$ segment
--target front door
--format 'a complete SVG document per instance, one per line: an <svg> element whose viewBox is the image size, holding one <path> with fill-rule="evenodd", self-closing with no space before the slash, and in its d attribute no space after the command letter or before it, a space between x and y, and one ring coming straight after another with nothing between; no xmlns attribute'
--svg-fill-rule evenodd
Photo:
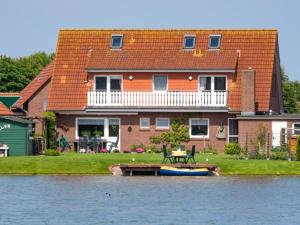
<svg viewBox="0 0 300 225"><path fill-rule="evenodd" d="M281 132L283 128L286 129L287 127L287 121L272 121L272 146L273 148L276 147L280 146L281 138Z"/></svg>

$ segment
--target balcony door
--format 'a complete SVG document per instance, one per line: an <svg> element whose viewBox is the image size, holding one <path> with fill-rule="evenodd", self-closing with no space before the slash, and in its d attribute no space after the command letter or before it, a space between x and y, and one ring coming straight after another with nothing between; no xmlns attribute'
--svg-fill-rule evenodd
<svg viewBox="0 0 300 225"><path fill-rule="evenodd" d="M102 76L104 75L98 75L96 76L95 77L94 84L94 89L101 95L102 101L104 104L108 104L119 105L121 102L122 79L122 76L118 75Z"/></svg>
<svg viewBox="0 0 300 225"><path fill-rule="evenodd" d="M198 90L201 91L226 91L227 89L227 81L226 76L199 76L198 83Z"/></svg>

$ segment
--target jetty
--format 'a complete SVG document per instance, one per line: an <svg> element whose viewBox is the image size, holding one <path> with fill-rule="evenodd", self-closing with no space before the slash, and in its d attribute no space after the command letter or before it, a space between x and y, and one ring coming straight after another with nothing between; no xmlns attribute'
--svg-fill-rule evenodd
<svg viewBox="0 0 300 225"><path fill-rule="evenodd" d="M166 166L166 164L115 164L110 167L110 171L111 171L113 175L126 176L148 176L146 175L155 176L159 176L160 174L160 170L162 166ZM209 164L183 164L180 163L176 164L167 164L175 168L196 169L204 168L208 169L209 173L210 176L217 175L219 175L219 171L220 171L219 167L217 165Z"/></svg>

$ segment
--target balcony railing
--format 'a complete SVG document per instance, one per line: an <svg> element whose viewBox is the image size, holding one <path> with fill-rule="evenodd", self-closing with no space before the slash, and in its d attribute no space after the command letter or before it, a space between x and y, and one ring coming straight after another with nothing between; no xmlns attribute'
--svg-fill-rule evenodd
<svg viewBox="0 0 300 225"><path fill-rule="evenodd" d="M227 91L214 91L192 92L171 91L167 92L153 92L131 91L89 91L88 94L88 106L113 106L136 107L223 107L227 105Z"/></svg>

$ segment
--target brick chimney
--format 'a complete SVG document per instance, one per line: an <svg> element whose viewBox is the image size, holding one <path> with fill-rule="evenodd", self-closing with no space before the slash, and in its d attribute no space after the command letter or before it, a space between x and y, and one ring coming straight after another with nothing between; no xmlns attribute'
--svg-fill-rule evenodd
<svg viewBox="0 0 300 225"><path fill-rule="evenodd" d="M250 116L251 115L255 115L256 107L255 108L256 102L256 77L255 70L253 70L251 66L247 70L243 70L242 72L241 81L241 115L246 115Z"/></svg>

